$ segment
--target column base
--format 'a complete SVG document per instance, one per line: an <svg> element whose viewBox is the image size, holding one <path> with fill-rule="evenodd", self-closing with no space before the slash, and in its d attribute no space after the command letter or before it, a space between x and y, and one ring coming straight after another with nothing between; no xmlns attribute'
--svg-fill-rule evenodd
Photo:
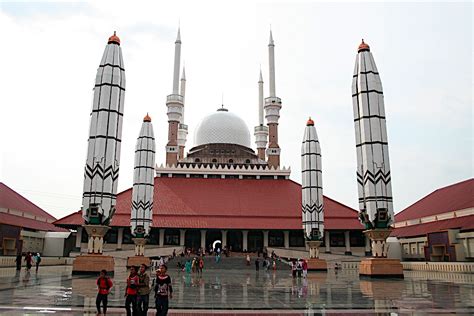
<svg viewBox="0 0 474 316"><path fill-rule="evenodd" d="M331 254L331 251L325 251L326 254Z"/></svg>
<svg viewBox="0 0 474 316"><path fill-rule="evenodd" d="M149 257L143 256L134 256L132 257L128 257L126 267L129 268L132 266L134 266L138 267L142 264L144 264L148 267L152 266L151 265L151 260Z"/></svg>
<svg viewBox="0 0 474 316"><path fill-rule="evenodd" d="M399 259L377 258L369 258L361 260L359 272L360 276L363 276L377 278L404 278L403 271L403 267Z"/></svg>
<svg viewBox="0 0 474 316"><path fill-rule="evenodd" d="M345 253L343 254L348 255L352 255L352 252L350 251L345 251Z"/></svg>
<svg viewBox="0 0 474 316"><path fill-rule="evenodd" d="M72 273L74 275L84 274L89 275L98 275L102 269L106 270L108 275L114 275L114 259L112 256L97 254L84 254L75 258L73 262L73 266Z"/></svg>
<svg viewBox="0 0 474 316"><path fill-rule="evenodd" d="M308 267L308 271L327 271L327 264L326 260L313 258L311 259L307 259Z"/></svg>

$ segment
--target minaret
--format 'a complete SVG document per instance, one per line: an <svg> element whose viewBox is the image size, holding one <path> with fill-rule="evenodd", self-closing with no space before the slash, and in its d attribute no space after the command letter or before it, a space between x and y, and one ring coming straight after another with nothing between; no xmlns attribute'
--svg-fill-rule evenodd
<svg viewBox="0 0 474 316"><path fill-rule="evenodd" d="M306 125L301 151L302 185L302 220L305 236L307 240L321 240L324 235L324 215L323 192L322 175L321 152L320 145L313 119L309 118Z"/></svg>
<svg viewBox="0 0 474 316"><path fill-rule="evenodd" d="M384 101L381 81L369 46L363 40L358 49L352 83L352 95L356 140L357 162L357 176L359 199L359 207L362 221L366 228L385 228L393 223L394 215L393 209L389 158Z"/></svg>
<svg viewBox="0 0 474 316"><path fill-rule="evenodd" d="M279 113L282 106L281 103L281 99L276 96L275 79L275 72L274 43L271 30L270 33L270 39L268 47L269 49L269 62L270 96L265 99L265 116L267 120L267 124L269 128L269 146L267 150L268 162L269 166L275 168L279 167L280 163L280 148L278 144L278 122L280 115Z"/></svg>
<svg viewBox="0 0 474 316"><path fill-rule="evenodd" d="M166 101L169 128L168 131L168 142L166 148L166 165L176 165L178 161L178 155L179 151L178 142L178 129L182 118L184 105L184 98L179 93L179 77L180 63L181 45L180 30L178 29L177 38L175 42L175 55L174 66L173 89L173 93L167 96L167 103Z"/></svg>
<svg viewBox="0 0 474 316"><path fill-rule="evenodd" d="M260 75L258 83L259 89L259 95L258 108L259 118L258 125L254 129L254 134L256 141L256 145L258 153L258 159L265 161L266 156L265 153L266 147L268 140L268 127L264 125L264 119L263 114L264 108L263 83L264 85L261 69L260 71Z"/></svg>
<svg viewBox="0 0 474 316"><path fill-rule="evenodd" d="M105 235L115 210L120 160L121 142L125 92L125 75L120 40L114 33L108 40L96 77L93 102L90 118L90 129L89 133L87 157L85 169L82 206L82 213L89 235L89 242L88 249L89 253L102 253L103 234L100 238L98 231L101 230ZM90 225L95 226L94 230L97 234L94 238L89 230ZM104 227L102 229L96 227Z"/></svg>
<svg viewBox="0 0 474 316"><path fill-rule="evenodd" d="M153 216L154 171L155 161L155 141L151 119L147 114L144 118L140 133L136 143L134 173L134 181L132 193L131 218L131 232L134 238L135 244L135 256L144 256L144 250L145 240L149 235L152 224Z"/></svg>
<svg viewBox="0 0 474 316"><path fill-rule="evenodd" d="M184 150L187 138L188 132L188 127L184 122L184 116L185 108L184 110L185 98L186 83L185 70L183 66L183 69L181 79L180 94L183 98L183 110L180 123L178 127L178 138L177 140L179 148L178 159L180 159L184 158Z"/></svg>

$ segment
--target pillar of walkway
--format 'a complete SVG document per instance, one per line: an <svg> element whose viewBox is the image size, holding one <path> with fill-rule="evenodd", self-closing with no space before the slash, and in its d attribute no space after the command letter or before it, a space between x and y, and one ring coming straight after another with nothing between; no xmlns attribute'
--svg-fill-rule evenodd
<svg viewBox="0 0 474 316"><path fill-rule="evenodd" d="M365 237L365 255L367 256L371 256L371 245L369 237L366 234Z"/></svg>
<svg viewBox="0 0 474 316"><path fill-rule="evenodd" d="M76 238L75 247L80 249L81 247L82 234L83 228L82 226L81 226L77 228Z"/></svg>
<svg viewBox="0 0 474 316"><path fill-rule="evenodd" d="M204 230L200 230L201 234L201 247L203 251L206 251L206 230L202 229Z"/></svg>
<svg viewBox="0 0 474 316"><path fill-rule="evenodd" d="M263 247L268 247L269 245L269 232L268 230L264 230L263 233Z"/></svg>
<svg viewBox="0 0 474 316"><path fill-rule="evenodd" d="M284 246L285 248L289 248L290 247L289 242L289 231L285 230L284 233Z"/></svg>
<svg viewBox="0 0 474 316"><path fill-rule="evenodd" d="M352 255L350 243L350 231L346 231L344 232L345 238L345 255Z"/></svg>
<svg viewBox="0 0 474 316"><path fill-rule="evenodd" d="M180 229L180 246L184 246L185 244L185 236L186 230L184 229Z"/></svg>
<svg viewBox="0 0 474 316"><path fill-rule="evenodd" d="M227 230L221 230L222 240L221 239L222 243L222 247L226 247L227 245Z"/></svg>
<svg viewBox="0 0 474 316"><path fill-rule="evenodd" d="M248 250L248 230L244 230L242 231L243 243L243 250Z"/></svg>
<svg viewBox="0 0 474 316"><path fill-rule="evenodd" d="M330 233L327 229L325 232L325 253L331 253L330 244Z"/></svg>
<svg viewBox="0 0 474 316"><path fill-rule="evenodd" d="M164 239L165 233L165 229L159 229L159 246L162 247L164 246Z"/></svg>
<svg viewBox="0 0 474 316"><path fill-rule="evenodd" d="M118 251L119 250L122 249L123 237L124 228L122 227L121 226L118 230L117 245L116 247Z"/></svg>

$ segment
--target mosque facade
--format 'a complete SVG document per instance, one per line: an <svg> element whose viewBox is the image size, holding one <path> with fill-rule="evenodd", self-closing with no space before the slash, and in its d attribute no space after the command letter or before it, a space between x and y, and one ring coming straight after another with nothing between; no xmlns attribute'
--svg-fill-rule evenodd
<svg viewBox="0 0 474 316"><path fill-rule="evenodd" d="M290 179L291 168L280 165L281 150L278 140L278 123L283 100L277 96L275 82L275 44L271 32L268 46L269 60L269 96L264 98L264 82L261 72L258 84L259 94L258 105L259 123L253 128L256 149L252 148L251 133L245 121L221 105L214 113L203 118L195 130L193 146L186 151L188 128L185 119L185 101L186 83L185 70L180 67L182 41L179 30L175 45L175 55L172 93L166 97L168 124L168 139L166 147L166 162L156 166L153 187L153 216L147 246L180 246L194 249L207 248L216 241L234 251L261 251L264 247L287 248L305 248L305 238L302 225L302 186ZM322 251L335 253L356 254L366 254L370 252L370 243L363 233L364 228L359 220L357 211L324 195L324 231ZM130 217L132 201L132 188L117 194L114 216L110 222L110 229L104 239L104 249L133 249L132 233L130 227ZM76 250L87 248L88 233L82 227L84 222L80 210L55 222L57 226L76 230Z"/></svg>

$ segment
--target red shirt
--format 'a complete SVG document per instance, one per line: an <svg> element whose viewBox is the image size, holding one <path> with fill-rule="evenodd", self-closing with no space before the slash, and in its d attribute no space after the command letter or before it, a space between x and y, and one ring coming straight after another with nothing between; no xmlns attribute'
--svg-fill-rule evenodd
<svg viewBox="0 0 474 316"><path fill-rule="evenodd" d="M131 295L137 295L139 280L138 274L133 277L128 277L127 280L127 287L126 294Z"/></svg>
<svg viewBox="0 0 474 316"><path fill-rule="evenodd" d="M98 287L99 294L109 294L109 291L113 284L110 278L108 277L99 277L96 282Z"/></svg>

